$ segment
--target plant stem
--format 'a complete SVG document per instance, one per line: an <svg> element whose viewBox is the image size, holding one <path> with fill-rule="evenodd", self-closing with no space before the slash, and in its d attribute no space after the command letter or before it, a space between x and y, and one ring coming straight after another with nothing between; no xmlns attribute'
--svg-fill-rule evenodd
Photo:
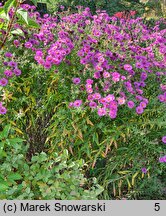
<svg viewBox="0 0 166 216"><path fill-rule="evenodd" d="M11 20L10 20L8 25L6 34L2 43L0 46L0 50L3 48L8 38L8 37L13 25L14 19L16 15L16 13L20 5L20 4L19 0L17 0L17 2L14 13L13 14Z"/></svg>

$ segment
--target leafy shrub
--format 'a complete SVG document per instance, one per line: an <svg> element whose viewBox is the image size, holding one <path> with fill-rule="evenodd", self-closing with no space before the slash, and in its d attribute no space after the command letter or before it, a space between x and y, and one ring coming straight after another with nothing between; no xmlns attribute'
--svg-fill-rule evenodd
<svg viewBox="0 0 166 216"><path fill-rule="evenodd" d="M0 171L0 199L68 199L97 199L97 196L101 193L103 189L97 184L95 179L89 179L87 180L83 174L83 167L86 164L81 160L74 161L68 159L68 151L64 150L60 155L55 152L49 153L42 152L33 156L30 161L26 158L27 148L22 139L14 137L14 132L11 136L9 133L10 126L8 124L1 133L0 136L0 164L1 162Z"/></svg>

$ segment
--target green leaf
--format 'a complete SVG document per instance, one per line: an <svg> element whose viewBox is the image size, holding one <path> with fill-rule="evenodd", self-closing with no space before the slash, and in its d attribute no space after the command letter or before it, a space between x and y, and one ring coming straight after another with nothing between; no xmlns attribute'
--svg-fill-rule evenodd
<svg viewBox="0 0 166 216"><path fill-rule="evenodd" d="M0 192L5 191L8 189L8 186L4 185L5 184L0 184Z"/></svg>
<svg viewBox="0 0 166 216"><path fill-rule="evenodd" d="M24 141L23 139L19 138L13 138L9 139L9 141L11 144L20 143Z"/></svg>
<svg viewBox="0 0 166 216"><path fill-rule="evenodd" d="M47 0L46 3L52 4L50 0Z"/></svg>
<svg viewBox="0 0 166 216"><path fill-rule="evenodd" d="M25 21L26 24L28 24L28 12L22 9L18 9L17 12L17 16Z"/></svg>
<svg viewBox="0 0 166 216"><path fill-rule="evenodd" d="M1 159L5 157L7 157L7 155L5 151L1 150L0 151L0 159Z"/></svg>
<svg viewBox="0 0 166 216"><path fill-rule="evenodd" d="M2 8L0 8L0 14L3 14L4 13L4 9Z"/></svg>
<svg viewBox="0 0 166 216"><path fill-rule="evenodd" d="M8 178L10 180L15 180L13 181L18 180L22 179L22 177L19 173L13 173L9 175Z"/></svg>
<svg viewBox="0 0 166 216"><path fill-rule="evenodd" d="M3 8L4 8L5 13L8 14L9 11L11 7L12 7L16 0L8 0L5 4Z"/></svg>
<svg viewBox="0 0 166 216"><path fill-rule="evenodd" d="M22 36L24 36L24 34L22 30L21 29L18 29L11 31L11 34Z"/></svg>
<svg viewBox="0 0 166 216"><path fill-rule="evenodd" d="M0 138L7 138L10 130L11 125L6 125L3 131L0 136Z"/></svg>
<svg viewBox="0 0 166 216"><path fill-rule="evenodd" d="M28 26L31 27L36 28L40 28L39 24L34 21L35 20L29 19L28 20Z"/></svg>
<svg viewBox="0 0 166 216"><path fill-rule="evenodd" d="M3 181L3 182L4 183L0 182L0 192L3 192L7 190L9 186Z"/></svg>
<svg viewBox="0 0 166 216"><path fill-rule="evenodd" d="M34 5L37 6L37 0L31 0Z"/></svg>

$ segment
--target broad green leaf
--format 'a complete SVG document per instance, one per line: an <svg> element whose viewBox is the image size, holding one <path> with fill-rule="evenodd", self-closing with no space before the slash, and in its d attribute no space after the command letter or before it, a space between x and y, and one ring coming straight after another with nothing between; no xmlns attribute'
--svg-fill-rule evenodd
<svg viewBox="0 0 166 216"><path fill-rule="evenodd" d="M34 5L37 6L37 0L31 0Z"/></svg>
<svg viewBox="0 0 166 216"><path fill-rule="evenodd" d="M0 192L6 191L8 188L9 187L6 182L3 181L3 183L1 180L0 185Z"/></svg>
<svg viewBox="0 0 166 216"><path fill-rule="evenodd" d="M0 192L5 191L8 189L8 186L5 185L0 183Z"/></svg>
<svg viewBox="0 0 166 216"><path fill-rule="evenodd" d="M20 17L24 20L27 25L28 23L28 12L22 9L18 9L17 11L17 15L20 19Z"/></svg>
<svg viewBox="0 0 166 216"><path fill-rule="evenodd" d="M46 3L52 4L50 0L47 0Z"/></svg>
<svg viewBox="0 0 166 216"><path fill-rule="evenodd" d="M11 34L22 36L24 36L24 34L22 30L21 29L18 29L11 31Z"/></svg>
<svg viewBox="0 0 166 216"><path fill-rule="evenodd" d="M0 8L0 14L4 13L4 9L2 8Z"/></svg>
<svg viewBox="0 0 166 216"><path fill-rule="evenodd" d="M28 19L28 26L31 27L36 28L40 28L39 24L33 20L32 19Z"/></svg>
<svg viewBox="0 0 166 216"><path fill-rule="evenodd" d="M2 133L1 134L0 138L7 138L10 130L11 125L10 127L10 125L6 125Z"/></svg>
<svg viewBox="0 0 166 216"><path fill-rule="evenodd" d="M8 13L10 9L16 1L17 0L9 0L5 3L4 7L3 7L6 14Z"/></svg>
<svg viewBox="0 0 166 216"><path fill-rule="evenodd" d="M0 159L5 158L3 157L7 157L7 153L5 151L1 150L0 151Z"/></svg>
<svg viewBox="0 0 166 216"><path fill-rule="evenodd" d="M3 10L1 14L0 12L0 18L1 18L8 21L10 20L8 13L7 15Z"/></svg>
<svg viewBox="0 0 166 216"><path fill-rule="evenodd" d="M22 179L22 177L19 173L13 173L9 175L8 178L10 180L15 180L13 181L18 180Z"/></svg>
<svg viewBox="0 0 166 216"><path fill-rule="evenodd" d="M11 144L20 143L24 141L23 139L19 138L13 138L9 139L9 141Z"/></svg>

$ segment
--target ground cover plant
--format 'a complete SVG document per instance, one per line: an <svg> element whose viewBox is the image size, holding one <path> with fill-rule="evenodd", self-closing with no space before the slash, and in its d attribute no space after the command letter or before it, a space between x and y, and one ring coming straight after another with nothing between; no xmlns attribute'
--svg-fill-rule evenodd
<svg viewBox="0 0 166 216"><path fill-rule="evenodd" d="M166 114L165 110L166 100L166 73L165 69L166 55L165 36L166 30L160 27L166 23L164 18L157 20L153 26L147 26L142 17L135 17L135 12L130 11L130 17L127 13L116 14L109 16L106 11L97 10L94 16L89 8L77 7L77 12L71 13L62 6L60 13L51 15L46 13L43 17L35 10L35 6L24 4L16 0L8 0L5 5L0 7L0 97L0 161L1 165L0 186L0 199L7 199L158 199L166 199L166 193L166 170L165 166L166 158Z"/></svg>

